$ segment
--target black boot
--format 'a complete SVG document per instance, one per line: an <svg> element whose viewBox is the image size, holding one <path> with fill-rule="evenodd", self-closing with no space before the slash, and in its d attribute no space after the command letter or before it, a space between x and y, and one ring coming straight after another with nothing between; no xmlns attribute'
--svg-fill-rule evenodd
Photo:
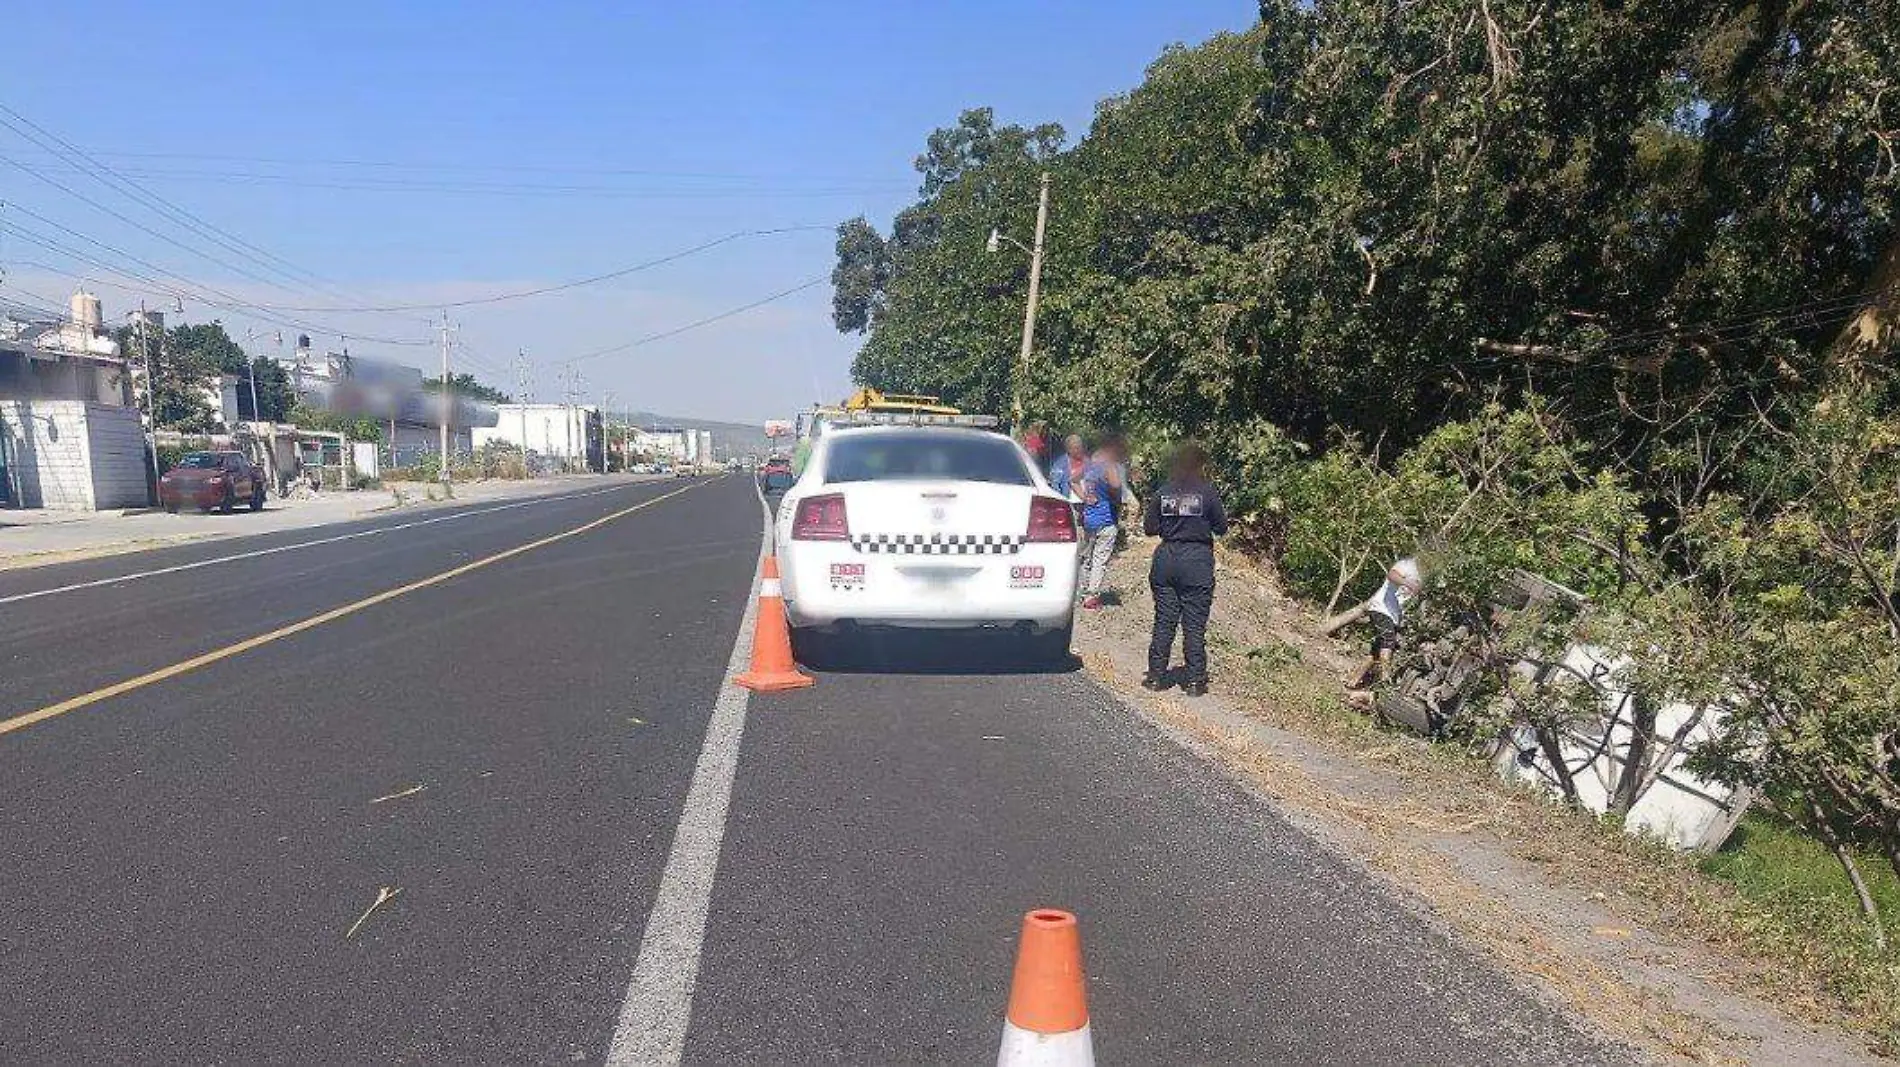
<svg viewBox="0 0 1900 1067"><path fill-rule="evenodd" d="M1164 674L1150 671L1145 673L1140 683L1142 688L1154 692L1159 692L1168 688L1168 683Z"/></svg>
<svg viewBox="0 0 1900 1067"><path fill-rule="evenodd" d="M1192 697L1204 696L1209 692L1208 683L1204 680L1193 680L1182 684L1182 694Z"/></svg>

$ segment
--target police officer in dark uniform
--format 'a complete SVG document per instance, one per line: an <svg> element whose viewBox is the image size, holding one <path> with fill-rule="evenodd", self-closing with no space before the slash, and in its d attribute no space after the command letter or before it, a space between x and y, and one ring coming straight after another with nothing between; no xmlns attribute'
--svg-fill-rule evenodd
<svg viewBox="0 0 1900 1067"><path fill-rule="evenodd" d="M1183 444L1171 459L1169 479L1149 501L1144 513L1143 533L1163 539L1153 556L1150 575L1155 611L1144 689L1160 690L1166 687L1165 677L1177 627L1181 630L1186 669L1182 692L1195 696L1207 693L1205 633L1214 593L1213 537L1226 533L1227 520L1218 495L1205 478L1206 454L1197 444Z"/></svg>

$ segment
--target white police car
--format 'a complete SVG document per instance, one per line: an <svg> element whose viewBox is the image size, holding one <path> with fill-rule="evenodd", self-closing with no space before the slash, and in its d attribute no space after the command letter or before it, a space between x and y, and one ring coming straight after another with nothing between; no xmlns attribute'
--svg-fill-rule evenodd
<svg viewBox="0 0 1900 1067"><path fill-rule="evenodd" d="M1068 652L1079 563L1079 539L1071 503L1051 489L1022 447L1002 434L955 425L872 425L833 428L818 440L798 481L786 492L777 516L776 541L786 611L794 632L840 632L864 625L909 627L1018 629L1039 646L1035 651L1052 659Z"/></svg>

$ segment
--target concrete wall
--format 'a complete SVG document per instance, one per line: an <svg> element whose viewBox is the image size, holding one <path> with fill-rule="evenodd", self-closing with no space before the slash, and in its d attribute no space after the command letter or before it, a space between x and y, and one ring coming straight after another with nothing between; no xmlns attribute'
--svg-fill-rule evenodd
<svg viewBox="0 0 1900 1067"><path fill-rule="evenodd" d="M394 425L394 433L386 443L391 450L393 466L409 466L419 461L422 456L434 456L440 448L440 426L398 421ZM451 427L450 450L454 455L469 455L477 445L471 438L471 429L464 427ZM381 422L385 434L389 435L390 423Z"/></svg>
<svg viewBox="0 0 1900 1067"><path fill-rule="evenodd" d="M556 460L570 469L582 468L597 471L602 468L604 440L601 418L597 408L589 405L531 404L503 404L496 406L496 424L489 427L476 427L473 432L473 446L478 449L492 443L516 447L525 446L528 451Z"/></svg>
<svg viewBox="0 0 1900 1067"><path fill-rule="evenodd" d="M4 434L6 464L16 506L62 510L92 510L144 506L147 499L142 433L136 409L72 400L0 400L0 434Z"/></svg>

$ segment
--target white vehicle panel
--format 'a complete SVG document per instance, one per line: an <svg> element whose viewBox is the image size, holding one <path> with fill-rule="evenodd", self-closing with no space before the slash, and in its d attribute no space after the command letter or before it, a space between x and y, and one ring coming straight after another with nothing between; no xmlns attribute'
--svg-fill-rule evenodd
<svg viewBox="0 0 1900 1067"><path fill-rule="evenodd" d="M1058 500L1022 454L1026 486L950 479L905 479L827 484L824 477L829 444L850 434L886 431L839 431L820 442L798 483L786 492L777 521L778 552L788 615L795 627L831 627L847 622L914 627L1028 626L1041 631L1065 629L1072 618L1079 560L1078 542L1027 542L1031 502L1036 495ZM800 504L809 498L834 495L844 498L848 540L794 540L791 536Z"/></svg>

